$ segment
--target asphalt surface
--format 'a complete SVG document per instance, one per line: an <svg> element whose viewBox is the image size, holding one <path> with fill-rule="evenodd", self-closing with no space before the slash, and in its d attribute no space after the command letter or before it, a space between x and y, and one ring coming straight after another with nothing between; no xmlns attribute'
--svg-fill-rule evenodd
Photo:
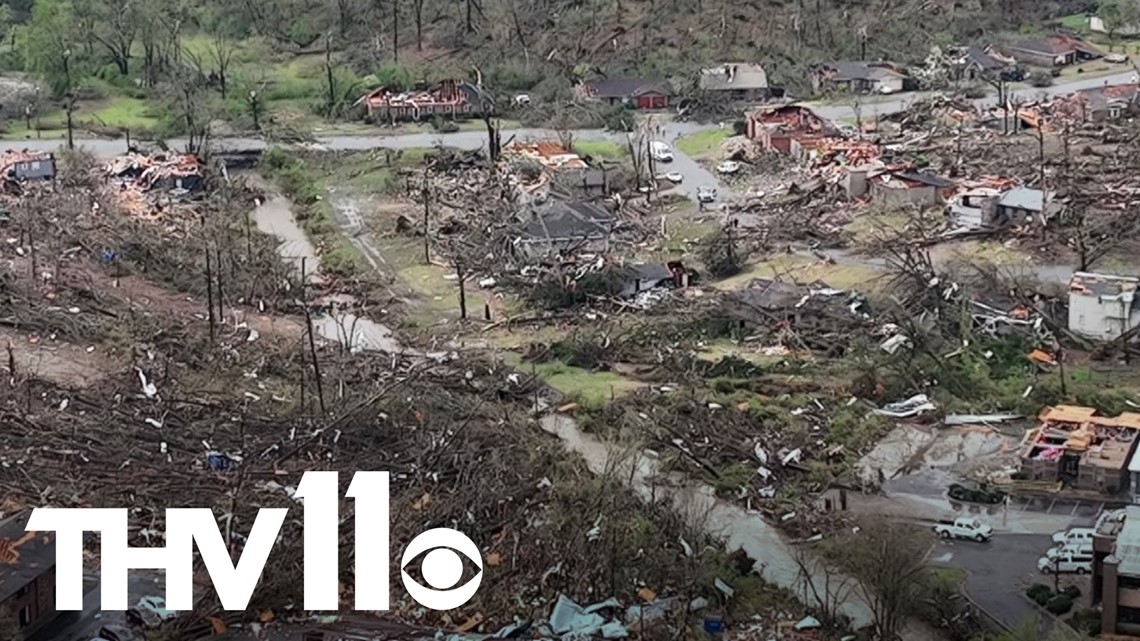
<svg viewBox="0 0 1140 641"><path fill-rule="evenodd" d="M1051 536L1031 534L996 534L987 544L964 541L939 541L929 556L933 563L964 569L968 574L964 587L968 597L1004 625L1013 628L1028 620L1035 621L1042 638L1047 638L1052 621L1024 596L1025 589L1034 583L1052 584L1052 578L1041 573L1036 566L1038 560L1052 544ZM1083 586L1081 592L1087 592L1089 586Z"/></svg>

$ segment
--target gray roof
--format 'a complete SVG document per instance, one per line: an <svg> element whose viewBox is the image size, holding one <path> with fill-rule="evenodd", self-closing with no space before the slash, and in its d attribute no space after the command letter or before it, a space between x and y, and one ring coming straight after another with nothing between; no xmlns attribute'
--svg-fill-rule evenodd
<svg viewBox="0 0 1140 641"><path fill-rule="evenodd" d="M614 76L591 80L584 83L591 96L602 98L631 98L647 93L659 93L665 95L672 95L672 91L667 82L633 77Z"/></svg>
<svg viewBox="0 0 1140 641"><path fill-rule="evenodd" d="M1125 520L1120 532L1117 536L1112 556L1119 560L1118 572L1123 575L1140 576L1140 506L1130 505L1126 508Z"/></svg>
<svg viewBox="0 0 1140 641"><path fill-rule="evenodd" d="M707 91L723 91L742 90L765 89L769 87L766 72L760 65L747 63L726 63L702 70L699 82L700 89ZM731 70L733 79L729 80L729 70Z"/></svg>
<svg viewBox="0 0 1140 641"><path fill-rule="evenodd" d="M1127 292L1136 293L1140 280L1134 277L1086 272L1075 272L1072 277L1070 283L1070 293L1083 293L1087 295L1101 297L1115 297ZM1140 449L1136 454L1140 457ZM1138 297L1137 303L1140 303L1140 297Z"/></svg>
<svg viewBox="0 0 1140 641"><path fill-rule="evenodd" d="M0 542L9 542L15 546L13 559L0 557L0 604L5 601L19 590L55 566L55 534L51 532L43 532L29 533L24 530L32 512L28 510L0 521Z"/></svg>
<svg viewBox="0 0 1140 641"><path fill-rule="evenodd" d="M633 266L634 273L637 278L644 281L663 280L673 278L673 274L666 265L657 263L653 264L642 264Z"/></svg>
<svg viewBox="0 0 1140 641"><path fill-rule="evenodd" d="M1016 187L1002 194L998 202L999 206L1038 212L1044 211L1045 205L1045 194L1040 190L1024 187Z"/></svg>
<svg viewBox="0 0 1140 641"><path fill-rule="evenodd" d="M839 81L862 80L877 80L892 77L907 77L905 74L881 63L874 63L863 61L836 61L820 64L819 68L835 70L834 80Z"/></svg>
<svg viewBox="0 0 1140 641"><path fill-rule="evenodd" d="M972 64L977 66L983 70L996 70L1005 68L1007 65L986 53L983 49L975 46L971 46L966 49L965 56L967 64Z"/></svg>
<svg viewBox="0 0 1140 641"><path fill-rule="evenodd" d="M586 202L571 202L552 198L548 202L532 207L532 217L523 225L522 234L524 241L562 241L600 239L609 234L617 225L617 219L608 210Z"/></svg>

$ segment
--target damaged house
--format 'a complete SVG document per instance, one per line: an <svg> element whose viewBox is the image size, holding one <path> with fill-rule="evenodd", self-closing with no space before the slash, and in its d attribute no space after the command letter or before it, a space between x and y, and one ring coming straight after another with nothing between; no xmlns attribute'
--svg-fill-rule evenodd
<svg viewBox="0 0 1140 641"><path fill-rule="evenodd" d="M55 596L55 571L56 557L54 532L29 532L25 530L31 514L30 509L0 521L0 607L10 612L15 624L24 635L28 636L56 617Z"/></svg>
<svg viewBox="0 0 1140 641"><path fill-rule="evenodd" d="M814 147L818 140L841 137L841 132L832 122L821 117L810 108L797 104L762 106L749 112L746 117L746 136L757 143L766 151L777 151L797 157Z"/></svg>
<svg viewBox="0 0 1140 641"><path fill-rule="evenodd" d="M1140 414L1125 413L1113 418L1096 416L1094 407L1060 406L1043 408L1038 417L1039 427L1028 430L1022 442L1020 476L1031 481L1056 481L1078 490L1096 491L1113 495L1130 486L1128 464L1136 445L1136 436L1140 428Z"/></svg>
<svg viewBox="0 0 1140 641"><path fill-rule="evenodd" d="M107 174L122 181L123 185L133 185L142 191L163 190L169 191L198 192L205 186L205 168L197 157L191 154L170 155L160 154L149 156L137 153L131 153L114 159L106 168Z"/></svg>
<svg viewBox="0 0 1140 641"><path fill-rule="evenodd" d="M1054 34L1045 37L1016 41L1002 48L1007 55L1024 64L1047 68L1072 65L1084 61L1102 58L1104 54L1098 48L1079 38L1063 34Z"/></svg>
<svg viewBox="0 0 1140 641"><path fill-rule="evenodd" d="M887 172L870 179L872 199L875 203L896 207L911 206L923 208L941 206L956 185L953 181L930 173L911 171Z"/></svg>
<svg viewBox="0 0 1140 641"><path fill-rule="evenodd" d="M901 67L889 62L839 61L816 65L811 72L811 80L813 88L816 92L840 90L855 93L894 93L914 88L914 81Z"/></svg>
<svg viewBox="0 0 1140 641"><path fill-rule="evenodd" d="M482 111L483 103L490 100L477 86L461 81L447 80L426 88L408 91L401 91L387 87L380 87L369 92L357 100L354 106L364 106L368 117L385 121L416 121L437 116L452 118L465 118Z"/></svg>
<svg viewBox="0 0 1140 641"><path fill-rule="evenodd" d="M660 288L675 288L687 286L688 282L688 275L682 263L673 261L666 264L641 264L628 266L625 278L625 284L618 294L618 298L631 298L642 292Z"/></svg>
<svg viewBox="0 0 1140 641"><path fill-rule="evenodd" d="M622 227L616 216L605 208L588 202L565 200L551 197L543 202L533 202L519 212L519 235L515 241L516 248L527 256L538 256L569 251L599 252L608 248L612 238Z"/></svg>
<svg viewBox="0 0 1140 641"><path fill-rule="evenodd" d="M595 79L584 82L578 87L579 94L586 99L601 101L611 105L625 104L637 109L666 109L674 93L667 82L643 78L615 76Z"/></svg>
<svg viewBox="0 0 1140 641"><path fill-rule="evenodd" d="M1077 272L1071 278L1069 290L1069 329L1078 334L1097 340L1112 340L1140 325L1140 297L1135 296L1140 279L1131 277L1081 272Z"/></svg>
<svg viewBox="0 0 1140 641"><path fill-rule="evenodd" d="M56 174L56 166L54 156L47 153L23 151L7 151L0 155L0 171L4 178L17 181L48 180L54 179Z"/></svg>
<svg viewBox="0 0 1140 641"><path fill-rule="evenodd" d="M722 304L722 311L729 321L735 324L741 335L792 332L796 335L795 343L835 355L841 353L849 341L849 335L865 326L869 319L864 297L857 293L833 289L819 281L804 285L780 280L758 278L753 280L743 289L725 293Z"/></svg>
<svg viewBox="0 0 1140 641"><path fill-rule="evenodd" d="M1055 100L1054 109L1069 117L1082 121L1099 122L1133 116L1140 112L1140 84L1121 84L1090 88L1075 92L1069 96Z"/></svg>
<svg viewBox="0 0 1140 641"><path fill-rule="evenodd" d="M773 96L783 96L783 89L772 90L769 86L765 69L758 64L742 63L725 63L715 67L703 69L698 82L699 89L725 99L737 101L761 101Z"/></svg>
<svg viewBox="0 0 1140 641"><path fill-rule="evenodd" d="M1012 67L1011 61L1006 60L993 51L974 46L960 48L955 54L953 76L958 79L972 80L1000 75L1004 71Z"/></svg>

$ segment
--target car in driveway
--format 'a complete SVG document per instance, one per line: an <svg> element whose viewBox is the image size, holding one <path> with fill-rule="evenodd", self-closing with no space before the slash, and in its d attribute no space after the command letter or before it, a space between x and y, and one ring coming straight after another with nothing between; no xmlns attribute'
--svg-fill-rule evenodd
<svg viewBox="0 0 1140 641"><path fill-rule="evenodd" d="M1105 62L1109 63L1118 64L1122 64L1128 62L1128 58L1125 54L1121 53L1109 53L1104 58Z"/></svg>

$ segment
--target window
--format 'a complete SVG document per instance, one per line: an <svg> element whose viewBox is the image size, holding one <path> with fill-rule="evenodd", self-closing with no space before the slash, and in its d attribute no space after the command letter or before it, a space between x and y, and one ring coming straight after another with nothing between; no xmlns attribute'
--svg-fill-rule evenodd
<svg viewBox="0 0 1140 641"><path fill-rule="evenodd" d="M18 615L18 623L21 628L26 627L31 624L31 610L30 606L24 606L19 610Z"/></svg>

